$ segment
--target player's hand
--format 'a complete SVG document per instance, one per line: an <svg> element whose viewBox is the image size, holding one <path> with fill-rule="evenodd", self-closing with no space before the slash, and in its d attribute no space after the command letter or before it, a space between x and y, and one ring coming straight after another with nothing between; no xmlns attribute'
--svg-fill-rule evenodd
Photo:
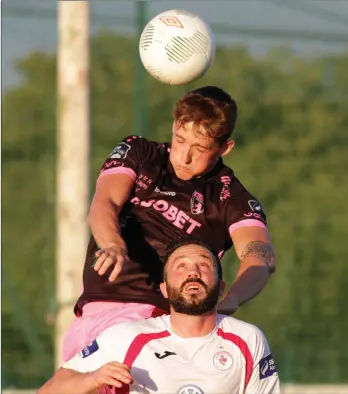
<svg viewBox="0 0 348 394"><path fill-rule="evenodd" d="M226 315L231 315L237 311L239 304L238 306L238 302L237 297L229 296L231 297L226 296L225 298L218 303L217 308L218 313Z"/></svg>
<svg viewBox="0 0 348 394"><path fill-rule="evenodd" d="M114 267L109 277L109 281L114 282L122 270L124 265L129 260L127 251L125 247L117 245L113 245L103 249L98 250L95 255L96 257L96 262L93 268L97 271L99 275L104 275L109 268L113 266Z"/></svg>
<svg viewBox="0 0 348 394"><path fill-rule="evenodd" d="M130 369L127 365L116 362L111 362L106 364L97 370L91 373L91 378L95 383L95 388L97 389L105 385L113 386L119 388L123 385L128 385L133 383L134 381L130 373Z"/></svg>

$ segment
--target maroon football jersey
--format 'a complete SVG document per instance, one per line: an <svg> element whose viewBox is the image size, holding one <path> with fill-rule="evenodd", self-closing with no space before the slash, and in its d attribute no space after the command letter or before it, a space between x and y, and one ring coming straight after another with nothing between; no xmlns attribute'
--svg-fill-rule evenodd
<svg viewBox="0 0 348 394"><path fill-rule="evenodd" d="M84 290L75 307L75 312L80 315L83 304L93 301L107 301L132 302L152 304L164 309L168 309L167 303L159 291L159 285L162 280L163 259L167 245L175 240L179 241L188 237L199 239L208 245L220 258L232 245L230 234L236 228L249 225L265 227L266 217L259 202L243 187L230 168L224 165L221 159L212 171L198 178L183 182L177 177L169 160L170 145L151 141L137 136L131 136L126 138L117 146L103 164L99 177L117 173L125 173L134 179L135 183L132 193L119 216L122 236L126 243L130 260L125 266L116 281L111 284L108 280L112 267L103 277L94 271L95 255L98 247L92 235L90 239L83 275Z"/></svg>

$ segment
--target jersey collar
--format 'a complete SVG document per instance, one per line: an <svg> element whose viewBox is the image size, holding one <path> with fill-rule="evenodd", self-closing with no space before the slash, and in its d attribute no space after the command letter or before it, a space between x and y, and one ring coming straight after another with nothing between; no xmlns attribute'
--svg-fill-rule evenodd
<svg viewBox="0 0 348 394"><path fill-rule="evenodd" d="M213 330L208 334L204 336L200 337L194 337L184 338L179 336L172 331L171 324L171 320L170 315L165 315L164 317L163 315L165 325L168 332L173 336L179 340L184 341L207 342L205 341L209 340L216 334L220 320L220 316L218 315L217 314L216 320L216 324Z"/></svg>

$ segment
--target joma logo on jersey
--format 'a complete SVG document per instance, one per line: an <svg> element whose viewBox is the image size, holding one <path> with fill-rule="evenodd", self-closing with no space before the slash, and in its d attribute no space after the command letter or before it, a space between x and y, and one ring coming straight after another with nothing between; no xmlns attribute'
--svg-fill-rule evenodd
<svg viewBox="0 0 348 394"><path fill-rule="evenodd" d="M130 202L136 205L139 205L145 208L149 208L151 207L155 210L159 212L169 221L173 223L173 225L180 229L182 229L188 234L192 233L196 227L201 227L202 224L191 218L184 212L173 205L170 205L167 201L163 200L146 200L142 201L137 197L133 197Z"/></svg>
<svg viewBox="0 0 348 394"><path fill-rule="evenodd" d="M154 353L157 358L159 359L163 359L170 356L175 355L177 354L174 352L166 351L162 354L156 352Z"/></svg>

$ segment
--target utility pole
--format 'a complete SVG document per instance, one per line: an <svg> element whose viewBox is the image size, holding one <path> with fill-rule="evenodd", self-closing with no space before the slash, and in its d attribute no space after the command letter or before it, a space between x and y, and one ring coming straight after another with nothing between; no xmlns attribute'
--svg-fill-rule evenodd
<svg viewBox="0 0 348 394"><path fill-rule="evenodd" d="M140 58L138 45L141 33L147 21L147 0L135 0L136 26L136 46L135 61L134 93L134 134L146 137L148 126L148 104L146 84L146 77L147 79L146 71L143 66Z"/></svg>
<svg viewBox="0 0 348 394"><path fill-rule="evenodd" d="M70 1L58 1L58 32L59 36L58 51L58 125L57 197L56 211L57 227L56 252L56 288L58 311L56 320L55 359L56 368L61 365L62 342L66 331L73 318L73 306L77 299L82 287L82 274L89 232L87 222L89 199L90 126L89 113L89 0Z"/></svg>

